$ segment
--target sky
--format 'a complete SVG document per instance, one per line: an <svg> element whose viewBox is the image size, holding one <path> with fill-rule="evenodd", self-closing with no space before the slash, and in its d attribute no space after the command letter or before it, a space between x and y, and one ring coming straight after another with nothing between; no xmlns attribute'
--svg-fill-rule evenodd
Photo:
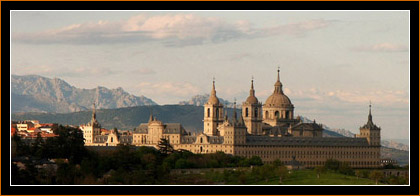
<svg viewBox="0 0 420 196"><path fill-rule="evenodd" d="M370 100L372 104L373 122L382 128L382 138L387 139L409 139L409 11L176 11L11 11L11 73L18 75L35 74L51 78L58 77L76 87L90 89L99 86L110 88L122 87L125 91L138 96L143 95L162 105L188 100L194 95L210 93L213 77L215 77L217 96L226 100L243 102L249 94L250 84L253 76L256 95L262 104L273 93L278 67L285 94L290 98L295 107L295 114L304 116L335 128L343 128L358 134L359 127L366 123Z"/></svg>

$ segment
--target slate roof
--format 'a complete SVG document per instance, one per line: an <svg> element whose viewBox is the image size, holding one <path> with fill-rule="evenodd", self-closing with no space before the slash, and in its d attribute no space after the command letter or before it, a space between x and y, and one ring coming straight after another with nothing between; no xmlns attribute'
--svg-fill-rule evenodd
<svg viewBox="0 0 420 196"><path fill-rule="evenodd" d="M93 143L105 143L107 141L108 137L108 135L98 135L96 136L95 137Z"/></svg>
<svg viewBox="0 0 420 196"><path fill-rule="evenodd" d="M164 126L164 130L163 133L166 134L181 134L183 135L187 133L180 123L167 123L162 126ZM147 123L143 123L139 125L134 132L134 133L143 134L147 134L148 132L148 125Z"/></svg>
<svg viewBox="0 0 420 196"><path fill-rule="evenodd" d="M131 135L121 135L119 138L119 142L122 143L127 144L131 144L133 140L133 136Z"/></svg>
<svg viewBox="0 0 420 196"><path fill-rule="evenodd" d="M197 138L196 136L182 136L184 137L180 137L182 138L181 141L182 144L191 144L195 143L195 142Z"/></svg>
<svg viewBox="0 0 420 196"><path fill-rule="evenodd" d="M224 137L220 136L209 136L208 139L211 144L223 144L224 140Z"/></svg>
<svg viewBox="0 0 420 196"><path fill-rule="evenodd" d="M292 125L292 130L302 129L307 130L323 130L322 126L318 124L314 123L302 123L302 122L297 124L293 126Z"/></svg>

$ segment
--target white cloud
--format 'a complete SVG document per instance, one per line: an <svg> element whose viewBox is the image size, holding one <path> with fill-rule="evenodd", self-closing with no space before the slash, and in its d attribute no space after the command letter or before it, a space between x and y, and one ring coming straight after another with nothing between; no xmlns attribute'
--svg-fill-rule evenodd
<svg viewBox="0 0 420 196"><path fill-rule="evenodd" d="M151 75L156 73L155 70L154 70L150 68L141 68L131 71L130 72L130 73L144 75Z"/></svg>
<svg viewBox="0 0 420 196"><path fill-rule="evenodd" d="M385 43L381 43L367 46L363 46L353 47L352 49L353 51L364 52L406 52L408 51L408 47L402 44L396 44L384 42Z"/></svg>
<svg viewBox="0 0 420 196"><path fill-rule="evenodd" d="M102 76L107 76L118 73L121 71L117 71L106 68L96 67L85 66L73 67L62 67L46 65L38 65L36 66L30 66L25 69L25 72L19 73L20 74L35 74L48 76L61 77L81 77Z"/></svg>
<svg viewBox="0 0 420 196"><path fill-rule="evenodd" d="M220 18L212 17L204 17L193 14L169 14L153 16L142 15L134 16L124 21L113 22L107 21L90 22L79 24L74 24L57 29L53 29L37 33L16 33L12 36L12 40L26 43L39 44L57 43L78 44L130 43L139 43L149 41L161 41L168 46L177 46L194 45L208 43L217 43L235 39L246 38L250 39L254 38L284 34L301 36L308 32L313 30L327 27L332 22L323 19L306 21L284 25L262 28L253 28L251 23L245 20L241 20L231 23Z"/></svg>
<svg viewBox="0 0 420 196"><path fill-rule="evenodd" d="M318 20L311 20L283 25L267 28L262 29L260 33L261 33L262 36L286 34L296 36L304 36L307 32L327 27L328 26L334 22L338 22L336 21L320 19L316 19Z"/></svg>

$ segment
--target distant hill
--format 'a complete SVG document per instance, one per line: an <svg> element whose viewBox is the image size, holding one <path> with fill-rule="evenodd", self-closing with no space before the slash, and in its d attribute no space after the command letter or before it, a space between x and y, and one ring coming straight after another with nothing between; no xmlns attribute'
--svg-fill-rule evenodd
<svg viewBox="0 0 420 196"><path fill-rule="evenodd" d="M179 102L179 105L186 105L203 106L208 100L210 95L209 94L205 94L203 95L197 95L193 96L190 100L187 101L183 101ZM233 108L234 104L235 103L230 102L219 97L219 101L226 107ZM240 106L237 102L237 107L239 108Z"/></svg>
<svg viewBox="0 0 420 196"><path fill-rule="evenodd" d="M387 147L396 149L405 151L409 151L409 145L408 145L401 143L398 142L393 140L382 140L381 143L381 145Z"/></svg>
<svg viewBox="0 0 420 196"><path fill-rule="evenodd" d="M165 105L163 106L155 105L153 106L142 106L113 109L101 109L97 110L97 118L100 124L105 128L111 129L115 127L125 130L130 130L136 127L141 123L146 123L148 120L151 112L160 120L166 123L180 123L188 130L194 132L201 131L203 128L203 119L204 111L203 107L199 106L185 105L186 106L176 105ZM57 114L59 113L34 113L12 114L12 120L21 120L34 119L38 120L42 123L52 122L67 125L78 125L86 123L90 120L92 111L80 111L80 112ZM230 116L233 114L233 109L228 108L227 111Z"/></svg>
<svg viewBox="0 0 420 196"><path fill-rule="evenodd" d="M381 149L381 158L389 158L393 159L397 161L399 165L405 165L409 164L409 151L405 151L392 148L382 146Z"/></svg>
<svg viewBox="0 0 420 196"><path fill-rule="evenodd" d="M323 132L323 137L354 137L354 134L347 130L341 129L334 129L327 126L323 124L322 125L324 129ZM314 121L302 116L300 116L302 122L307 123L311 123ZM318 121L317 123L319 123Z"/></svg>
<svg viewBox="0 0 420 196"><path fill-rule="evenodd" d="M95 100L98 108L116 108L149 105L156 105L156 103L150 99L143 96L138 97L125 92L121 87L116 89L108 89L104 87L99 87L92 89L80 89L70 85L63 80L56 78L52 79L36 75L24 75L26 76L11 75L11 95L12 113L25 112L39 112L62 113L75 112L88 110L92 108L93 101Z"/></svg>

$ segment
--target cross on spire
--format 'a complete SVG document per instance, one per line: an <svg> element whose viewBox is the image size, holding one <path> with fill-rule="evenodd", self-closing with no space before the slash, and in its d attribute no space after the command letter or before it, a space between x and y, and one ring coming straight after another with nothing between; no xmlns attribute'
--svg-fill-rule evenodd
<svg viewBox="0 0 420 196"><path fill-rule="evenodd" d="M216 95L215 86L215 78L213 75L213 83L212 90L211 94L215 96Z"/></svg>
<svg viewBox="0 0 420 196"><path fill-rule="evenodd" d="M250 94L250 96L253 96L255 93L254 89L253 80L254 79L252 75L251 85Z"/></svg>
<svg viewBox="0 0 420 196"><path fill-rule="evenodd" d="M370 100L369 108L369 112L368 121L372 121L371 108L371 102Z"/></svg>

